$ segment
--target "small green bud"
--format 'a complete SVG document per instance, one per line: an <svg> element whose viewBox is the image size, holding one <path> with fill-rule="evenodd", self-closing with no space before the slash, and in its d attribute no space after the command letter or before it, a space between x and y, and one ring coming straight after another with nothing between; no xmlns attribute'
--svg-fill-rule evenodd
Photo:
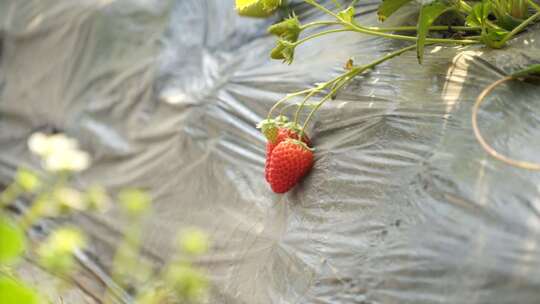
<svg viewBox="0 0 540 304"><path fill-rule="evenodd" d="M272 59L279 60L284 60L285 58L281 51L286 47L278 43L278 45L272 49L270 56Z"/></svg>
<svg viewBox="0 0 540 304"><path fill-rule="evenodd" d="M289 41L296 41L301 31L301 25L297 17L293 15L292 17L287 18L280 22L273 25L268 28L268 32L277 36L281 37L285 35L289 38L294 38Z"/></svg>
<svg viewBox="0 0 540 304"><path fill-rule="evenodd" d="M119 193L118 198L121 205L126 212L131 216L137 216L144 212L150 206L151 200L149 195L145 192L141 190L135 189L124 189Z"/></svg>
<svg viewBox="0 0 540 304"><path fill-rule="evenodd" d="M198 255L206 253L208 251L209 243L208 237L206 233L197 229L190 229L182 234L180 238L180 249L185 253L192 255Z"/></svg>
<svg viewBox="0 0 540 304"><path fill-rule="evenodd" d="M187 301L198 301L205 296L208 286L208 282L206 278L202 273L190 266L185 264L170 266L167 276L167 281L178 298Z"/></svg>
<svg viewBox="0 0 540 304"><path fill-rule="evenodd" d="M18 185L25 191L31 193L35 192L41 185L41 183L40 179L37 174L27 169L21 168L17 171L15 179Z"/></svg>
<svg viewBox="0 0 540 304"><path fill-rule="evenodd" d="M294 58L294 51L296 46L295 44L283 39L279 39L278 42L277 46L272 50L271 54L271 58L274 59L282 59L286 63L291 64Z"/></svg>

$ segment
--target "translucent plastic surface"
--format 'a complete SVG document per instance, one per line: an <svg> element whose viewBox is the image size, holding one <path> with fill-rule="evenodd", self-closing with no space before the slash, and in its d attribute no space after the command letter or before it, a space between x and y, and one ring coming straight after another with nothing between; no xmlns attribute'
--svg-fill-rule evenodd
<svg viewBox="0 0 540 304"><path fill-rule="evenodd" d="M471 127L471 109L475 98L486 85L529 64L540 62L540 33L537 26L512 41L506 49L493 50L477 47L427 47L424 65L418 65L414 51L403 55L358 78L320 111L309 131L316 150L316 162L309 176L288 195L273 195L264 179L264 140L254 125L265 116L271 105L285 94L308 87L337 75L351 54L356 64L366 63L405 44L347 32L308 42L297 49L295 62L290 66L268 59L276 38L268 36L265 28L275 20L242 19L235 14L232 0L100 0L0 0L0 36L2 40L0 71L0 181L8 183L17 165L38 166L25 147L28 136L38 130L59 130L77 138L93 156L94 166L79 177L80 184L100 183L114 190L126 186L140 186L152 192L155 210L145 224L144 257L159 268L172 255L176 231L194 225L210 232L214 248L199 261L209 271L213 284L211 303L537 303L540 298L540 174L512 168L488 157L474 139ZM482 129L488 141L499 150L519 159L539 162L540 88L520 83L502 86L487 100L480 115ZM74 220L94 238L93 257L106 269L123 223L114 210L104 215L82 215ZM377 25L376 2L360 1L358 20L364 24ZM303 23L321 19L323 15L305 4L291 4Z"/></svg>

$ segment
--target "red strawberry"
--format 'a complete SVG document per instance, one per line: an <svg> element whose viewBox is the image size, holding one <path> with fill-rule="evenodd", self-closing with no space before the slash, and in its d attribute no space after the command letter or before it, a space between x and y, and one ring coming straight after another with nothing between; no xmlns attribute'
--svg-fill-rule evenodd
<svg viewBox="0 0 540 304"><path fill-rule="evenodd" d="M270 141L267 142L266 151L265 175L266 180L269 181L268 176L268 168L273 149L280 143L289 138L298 140L299 138L298 134L299 132L290 128L280 127L278 131L278 134L274 142ZM309 147L311 147L311 143L309 137L304 133L302 137L302 141Z"/></svg>
<svg viewBox="0 0 540 304"><path fill-rule="evenodd" d="M299 140L298 132L292 129L291 129L283 127L278 129L278 133L275 141L274 142L268 141L266 150L267 152L267 157L268 159L273 149L281 142L289 138L295 139ZM308 145L308 147L312 145L309 138L304 132L303 136L302 141Z"/></svg>
<svg viewBox="0 0 540 304"><path fill-rule="evenodd" d="M273 191L277 193L285 193L295 186L309 171L313 164L313 153L305 143L294 139L287 139L287 140L280 142L274 149L267 165L268 181Z"/></svg>

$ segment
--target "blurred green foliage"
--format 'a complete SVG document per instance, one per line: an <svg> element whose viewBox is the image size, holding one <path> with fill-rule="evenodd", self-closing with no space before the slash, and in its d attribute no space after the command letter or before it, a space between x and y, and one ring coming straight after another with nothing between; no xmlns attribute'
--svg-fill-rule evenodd
<svg viewBox="0 0 540 304"><path fill-rule="evenodd" d="M10 264L16 260L21 255L25 248L25 238L24 234L19 227L15 225L5 217L0 217L0 265Z"/></svg>
<svg viewBox="0 0 540 304"><path fill-rule="evenodd" d="M77 142L60 134L50 136L40 133L29 138L29 148L40 158L43 171L42 175L25 168L19 168L14 177L14 181L0 193L0 304L28 304L49 302L33 288L27 285L15 275L18 260L27 253L37 261L41 267L63 278L76 275L79 266L75 257L75 253L84 249L87 244L87 238L83 232L73 227L60 227L50 232L48 236L36 246L27 246L26 233L36 221L43 217L53 217L73 212L86 211L95 211L102 212L108 209L114 201L103 187L96 185L84 190L73 188L69 182L72 175L87 168L90 164L90 158L86 152L79 150ZM124 287L143 286L135 295L136 303L195 303L205 297L208 285L206 277L201 271L191 264L190 259L206 252L210 246L206 233L192 228L181 235L179 252L181 259L166 266L159 273L149 265L144 263L139 253L142 240L143 219L151 210L151 197L144 191L134 188L121 190L116 198L120 210L126 218L128 224L123 232L125 238L119 243L111 272L116 283ZM4 207L12 203L20 196L31 201L29 207L19 219L11 219L4 212ZM103 296L104 303L108 302L109 290Z"/></svg>
<svg viewBox="0 0 540 304"><path fill-rule="evenodd" d="M20 282L10 278L0 276L0 298L3 304L35 304L42 303L39 296L34 290Z"/></svg>

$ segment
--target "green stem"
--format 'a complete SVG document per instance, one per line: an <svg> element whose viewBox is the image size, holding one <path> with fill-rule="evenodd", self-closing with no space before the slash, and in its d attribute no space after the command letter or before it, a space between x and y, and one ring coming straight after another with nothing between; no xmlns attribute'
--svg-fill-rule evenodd
<svg viewBox="0 0 540 304"><path fill-rule="evenodd" d="M429 27L429 31L444 31L448 30L463 31L480 31L481 27L456 26L448 26L442 25L440 26L433 26ZM389 32L410 31L416 31L418 27L414 26L399 26L397 27L363 27L369 30L383 32ZM307 23L301 26L302 30L312 27L320 26L335 25L343 25L343 23L339 21L319 21L315 22Z"/></svg>
<svg viewBox="0 0 540 304"><path fill-rule="evenodd" d="M289 104L285 106L283 106L280 110L280 111L279 115L283 115L285 111L289 109L289 108L296 107L294 106L298 107L301 105L297 103L292 103L290 104ZM308 106L314 105L313 106L316 104L308 104Z"/></svg>
<svg viewBox="0 0 540 304"><path fill-rule="evenodd" d="M304 38L295 42L294 45L298 45L312 39L325 35L334 33L351 31L352 30L348 29L344 28L346 29L338 29L323 31L312 35Z"/></svg>
<svg viewBox="0 0 540 304"><path fill-rule="evenodd" d="M370 69L390 59L398 56L410 50L416 49L416 45L412 45L408 46L393 52L385 56L380 58L365 66L363 67L366 69ZM432 43L427 43L426 45L430 44L434 44Z"/></svg>
<svg viewBox="0 0 540 304"><path fill-rule="evenodd" d="M308 93L301 103L297 109L294 118L294 124L295 126L299 123L298 122L299 115L306 102L315 94L323 89L331 83L329 82L327 82L321 87L314 88L309 94Z"/></svg>
<svg viewBox="0 0 540 304"><path fill-rule="evenodd" d="M442 25L444 26L433 26L429 27L430 32L431 31L444 31L448 30L463 31L481 31L481 27L454 26L446 26ZM367 29L374 31L386 32L399 31L416 31L418 27L414 26L401 26L399 27L364 27Z"/></svg>
<svg viewBox="0 0 540 304"><path fill-rule="evenodd" d="M526 26L533 22L536 18L540 17L540 11L528 18L506 35L501 41L496 44L497 47L501 47L510 39L518 33L522 31Z"/></svg>
<svg viewBox="0 0 540 304"><path fill-rule="evenodd" d="M339 16L331 11L329 10L325 7L317 3L316 1L312 0L305 0L303 1L317 8L323 12L328 14L334 17L339 20L340 20Z"/></svg>
<svg viewBox="0 0 540 304"><path fill-rule="evenodd" d="M340 81L347 77L350 72L347 72L321 85L316 88L312 89L314 90L308 94L299 106L295 114L294 121L295 125L298 124L298 121L300 113L303 108L308 100L316 93L320 92L328 87L328 86L337 84Z"/></svg>
<svg viewBox="0 0 540 304"><path fill-rule="evenodd" d="M532 0L528 0L530 6L534 8L537 12L540 11L540 5L536 4L537 3Z"/></svg>
<svg viewBox="0 0 540 304"><path fill-rule="evenodd" d="M375 31L364 27L354 23L344 21L336 14L329 10L323 6L312 0L304 0L305 2L334 17L344 26L349 28L352 31L370 35L378 36L386 38L400 40L417 42L417 37L413 37L409 36L392 34ZM469 44L476 44L480 41L472 40L461 40L449 39L427 38L425 42L436 43L441 43L460 44L464 45Z"/></svg>
<svg viewBox="0 0 540 304"><path fill-rule="evenodd" d="M323 97L323 98L313 109L309 114L303 126L299 135L299 138L302 138L305 131L307 125L314 114L322 105L342 87L351 79L358 74L351 75L353 74L351 74L347 80L347 81L342 82L331 90L327 95ZM362 71L358 71L359 74ZM348 75L350 72L346 74Z"/></svg>
<svg viewBox="0 0 540 304"><path fill-rule="evenodd" d="M402 35L398 35L378 32L369 30L360 26L354 25L349 23L348 25L352 27L351 30L356 32L373 35L391 39L401 40L415 42L418 40L417 37L414 37ZM426 42L433 43L457 44L465 45L472 44L477 44L481 42L475 40L458 40L454 39L432 38L426 38Z"/></svg>
<svg viewBox="0 0 540 304"><path fill-rule="evenodd" d="M316 105L309 114L304 123L300 137L304 132L306 127L313 116L322 105L342 87L346 84L357 75L382 63L390 59L400 55L407 51L416 49L416 45L411 45L391 53L376 60L367 65L354 68L350 71L343 75L346 80L342 82L337 86Z"/></svg>
<svg viewBox="0 0 540 304"><path fill-rule="evenodd" d="M299 45L309 40L325 35L340 32L345 32L349 31L355 32L392 39L415 42L417 41L417 37L402 35L391 34L372 30L356 25L349 23L343 22L343 24L349 28L330 30L321 32L304 38L294 43L295 46ZM477 40L458 40L454 39L434 38L426 38L426 42L433 43L459 44L464 45L481 43Z"/></svg>
<svg viewBox="0 0 540 304"><path fill-rule="evenodd" d="M459 0L457 3L461 9L462 8L467 14L470 14L472 11L472 7L467 3L465 1Z"/></svg>
<svg viewBox="0 0 540 304"><path fill-rule="evenodd" d="M303 30L312 27L318 26L333 25L338 25L342 23L335 21L316 21L318 22L313 22L307 23L301 26L300 29Z"/></svg>
<svg viewBox="0 0 540 304"><path fill-rule="evenodd" d="M294 103L290 104L289 104L285 106L280 109L279 116L283 115L284 112L290 108L296 106L298 106L298 104Z"/></svg>
<svg viewBox="0 0 540 304"><path fill-rule="evenodd" d="M273 111L278 107L284 102L293 97L298 96L309 92L313 89L307 89L305 90L299 91L295 93L289 94L288 94L273 105L268 114L267 119L270 119L272 116Z"/></svg>

